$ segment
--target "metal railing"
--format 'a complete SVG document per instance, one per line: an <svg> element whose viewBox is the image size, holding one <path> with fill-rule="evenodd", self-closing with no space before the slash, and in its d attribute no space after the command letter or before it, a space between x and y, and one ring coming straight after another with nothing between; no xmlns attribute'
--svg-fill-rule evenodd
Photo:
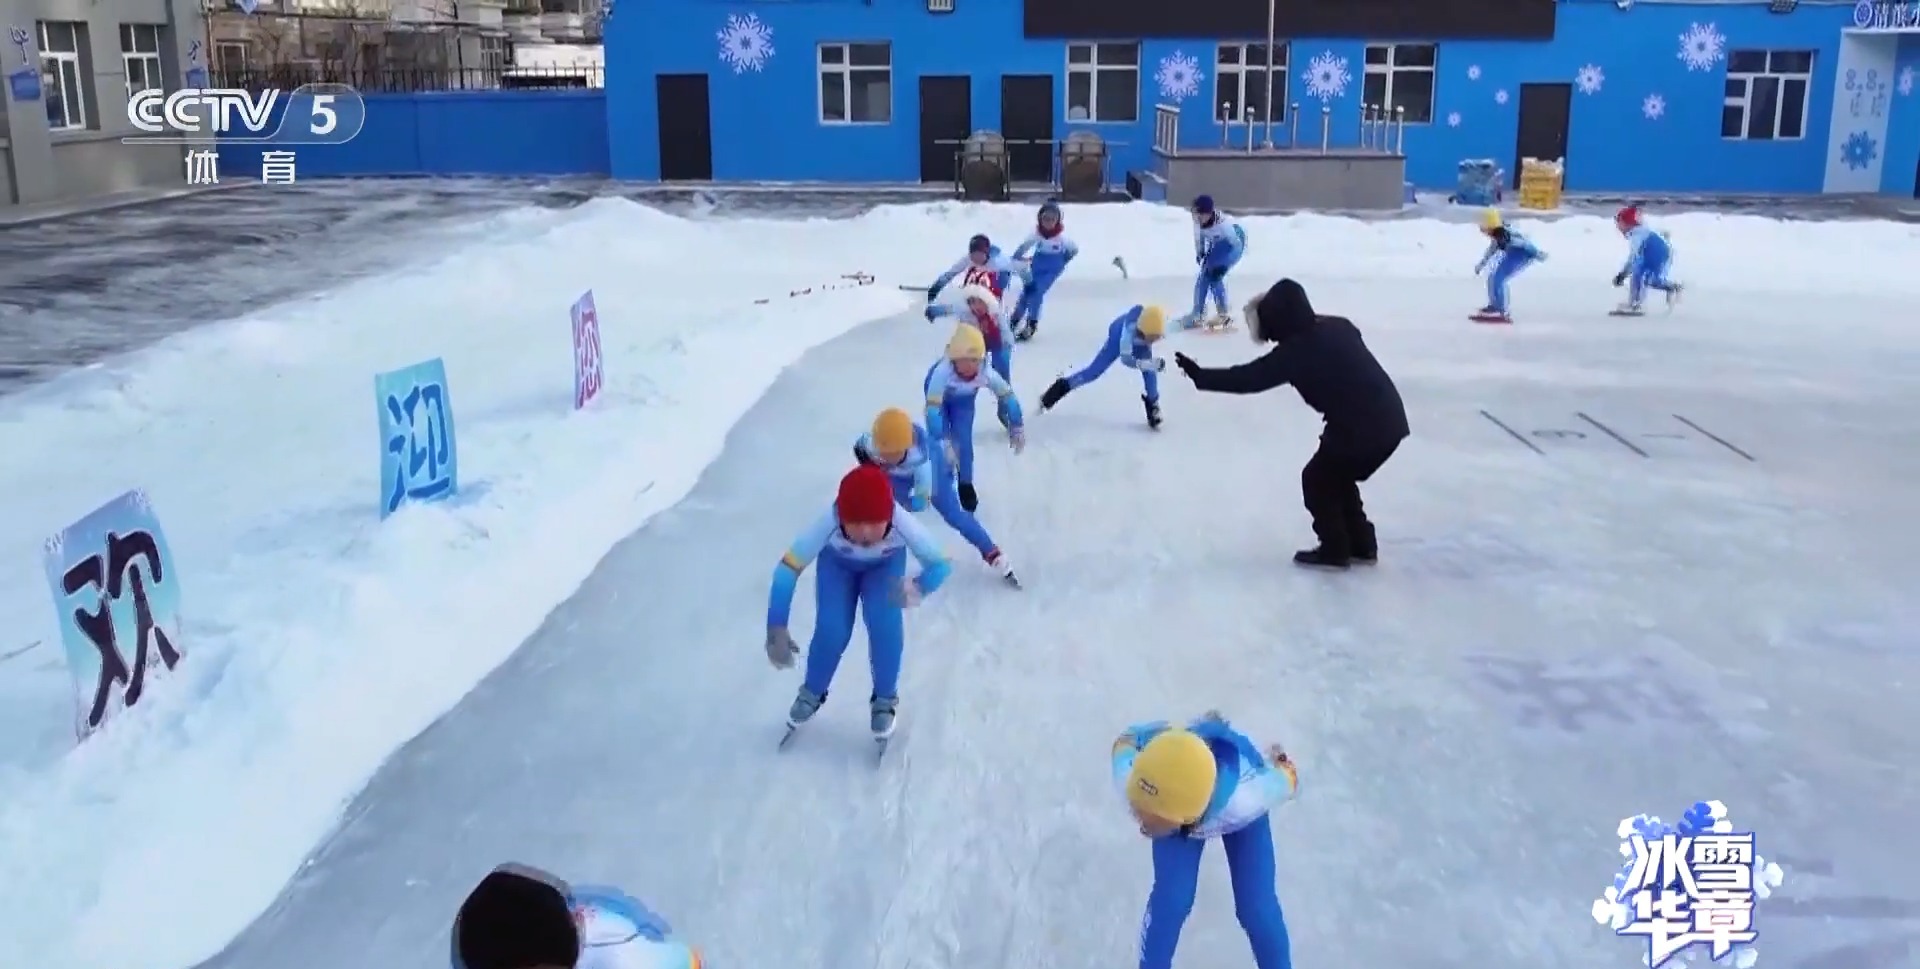
<svg viewBox="0 0 1920 969"><path fill-rule="evenodd" d="M321 64L283 64L241 69L212 71L212 87L252 90L289 89L311 83L336 83L349 85L363 94L532 89L579 89L603 87L605 68L596 66L561 67L379 68Z"/></svg>
<svg viewBox="0 0 1920 969"><path fill-rule="evenodd" d="M1248 153L1277 150L1311 150L1300 141L1301 106L1298 101L1287 105L1287 136L1284 144L1276 144L1273 137L1274 121L1271 117L1264 118L1248 107L1235 116L1231 105L1224 105L1216 121L1220 126L1219 150L1238 150ZM1404 108L1364 104L1360 113L1357 150L1404 155L1406 121ZM1177 156L1179 152L1179 122L1181 111L1177 105L1159 104L1155 108L1153 149L1162 155ZM1324 105L1320 112L1319 152L1328 153L1338 149L1333 143L1333 108ZM1256 146L1255 135L1256 129L1265 129L1264 141ZM1245 138L1236 145L1235 129L1244 129ZM1339 145L1338 150L1356 150Z"/></svg>

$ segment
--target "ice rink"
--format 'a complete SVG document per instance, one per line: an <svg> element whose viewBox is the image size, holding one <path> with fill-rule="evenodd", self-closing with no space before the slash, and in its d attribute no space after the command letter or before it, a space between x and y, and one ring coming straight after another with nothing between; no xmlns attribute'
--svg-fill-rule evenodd
<svg viewBox="0 0 1920 969"><path fill-rule="evenodd" d="M979 429L981 515L1027 583L1008 591L932 516L957 576L909 620L901 737L876 769L865 734L863 641L857 636L826 710L786 753L774 750L798 674L771 671L760 648L768 573L795 533L829 500L854 438L883 406L911 407L945 337L894 284L930 278L976 226L1013 238L1027 210L950 207L877 213L845 224L750 225L760 245L804 242L812 261L738 282L677 278L673 256L714 240L629 241L679 230L625 203L577 217L600 260L522 300L506 286L413 317L452 341L462 311L492 321L447 351L455 385L484 362L470 440L513 471L475 503L347 524L361 480L311 500L290 480L324 478L284 428L282 510L244 503L225 538L234 570L257 560L248 534L293 543L299 514L341 557L291 565L324 602L208 603L198 615L234 630L207 650L265 654L192 684L203 706L163 706L70 754L17 754L0 781L0 861L60 888L0 887L0 964L181 969L247 926L207 969L442 966L450 912L480 873L509 858L632 890L720 966L807 969L1130 965L1149 876L1147 851L1108 784L1106 751L1125 724L1218 708L1301 763L1302 795L1275 815L1281 889L1299 966L1606 969L1638 965L1636 946L1595 925L1588 910L1617 867L1615 822L1719 798L1788 880L1760 910L1762 968L1908 969L1920 959L1915 712L1920 575L1907 550L1920 535L1920 284L1881 274L1920 256L1910 227L1673 219L1687 302L1633 321L1607 318L1622 246L1600 219L1563 220L1535 235L1554 259L1516 283L1515 327L1474 326L1476 238L1463 225L1257 219L1248 265L1232 278L1239 299L1291 271L1323 312L1351 316L1400 386L1414 434L1364 492L1383 541L1378 568L1323 575L1288 563L1310 539L1297 481L1320 424L1289 389L1257 397L1202 396L1169 367L1161 432L1143 427L1137 374L1119 368L1030 423L1030 447L1016 457L989 416ZM1068 209L1087 256L1052 293L1039 339L1016 350L1015 385L1030 409L1052 377L1092 357L1110 319L1138 301L1184 310L1190 290L1178 211ZM568 419L533 408L527 337L507 321L586 285L605 287L603 314L710 327L627 337L605 412ZM1250 966L1216 851L1182 943L1180 966ZM275 354L289 407L329 415L332 398L297 393L324 356L292 319L230 331ZM410 612L376 609L355 588L436 573L457 577ZM781 300L785 278L819 276L832 258L879 274L881 285ZM1218 366L1255 354L1241 334L1175 336L1161 346ZM1855 237L1856 264L1826 272L1784 259L1795 237L1821 249ZM29 621L47 623L44 590L0 571ZM88 852L89 823L138 841L128 856ZM399 550L434 541L465 555L408 570ZM353 460L355 444L316 430L313 459ZM15 538L59 527L51 495ZM37 455L27 423L15 421L0 440ZM806 580L793 627L804 643L813 610ZM184 528L217 514L176 497ZM43 704L50 717L68 700L55 671ZM8 469L10 494L52 475ZM1104 265L1125 252L1133 279ZM367 408L361 386L338 409Z"/></svg>

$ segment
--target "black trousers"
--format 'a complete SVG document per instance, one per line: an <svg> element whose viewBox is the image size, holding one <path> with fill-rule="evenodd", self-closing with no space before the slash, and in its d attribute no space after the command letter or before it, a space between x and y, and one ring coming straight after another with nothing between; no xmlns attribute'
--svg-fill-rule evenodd
<svg viewBox="0 0 1920 969"><path fill-rule="evenodd" d="M1301 480L1303 502L1312 519L1312 527L1322 549L1331 555L1373 557L1378 551L1375 529L1366 516L1358 485L1371 477L1397 451L1398 441L1384 448L1354 448L1337 443L1332 446L1323 438L1317 450L1302 469Z"/></svg>

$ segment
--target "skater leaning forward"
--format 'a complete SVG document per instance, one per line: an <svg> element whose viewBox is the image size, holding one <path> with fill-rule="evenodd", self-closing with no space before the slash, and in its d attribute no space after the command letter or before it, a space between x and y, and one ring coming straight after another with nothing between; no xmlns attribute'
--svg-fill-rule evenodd
<svg viewBox="0 0 1920 969"><path fill-rule="evenodd" d="M878 740L893 733L898 705L898 683L904 647L904 612L938 589L951 573L952 565L910 511L897 505L888 473L875 465L862 465L842 478L834 505L798 536L774 570L768 607L766 653L776 668L791 668L799 651L787 627L799 576L816 561L816 624L808 650L804 681L789 711L789 728L809 721L827 699L830 685L852 635L856 606L866 627L873 691L870 697L870 728ZM921 572L911 579L906 575L908 554L920 563Z"/></svg>
<svg viewBox="0 0 1920 969"><path fill-rule="evenodd" d="M1256 343L1272 343L1274 348L1255 360L1230 368L1205 368L1183 353L1175 353L1175 365L1202 391L1237 394L1260 393L1291 382L1304 402L1322 415L1325 423L1318 448L1301 472L1302 496L1319 543L1315 548L1295 553L1294 562L1303 566L1344 569L1354 562L1373 563L1379 554L1376 533L1364 510L1357 484L1368 480L1391 456L1409 433L1406 411L1397 389L1349 319L1317 315L1299 283L1285 278L1245 307L1248 332Z"/></svg>

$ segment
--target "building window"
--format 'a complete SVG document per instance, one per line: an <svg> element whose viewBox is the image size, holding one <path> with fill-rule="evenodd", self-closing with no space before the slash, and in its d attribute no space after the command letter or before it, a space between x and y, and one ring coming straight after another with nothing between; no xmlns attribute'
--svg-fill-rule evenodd
<svg viewBox="0 0 1920 969"><path fill-rule="evenodd" d="M228 72L243 72L249 68L250 60L249 44L244 41L223 41L216 44L215 62L220 70Z"/></svg>
<svg viewBox="0 0 1920 969"><path fill-rule="evenodd" d="M481 66L491 77L506 70L510 62L510 57L506 38L501 36L485 35L478 38L478 50Z"/></svg>
<svg viewBox="0 0 1920 969"><path fill-rule="evenodd" d="M1283 121L1287 108L1289 46L1283 41L1272 48L1272 63L1268 64L1268 46L1260 43L1223 44L1218 47L1214 92L1215 120Z"/></svg>
<svg viewBox="0 0 1920 969"><path fill-rule="evenodd" d="M42 21L38 25L40 44L40 62L46 111L50 130L57 131L84 129L89 125L88 107L80 54L86 48L87 26L84 22Z"/></svg>
<svg viewBox="0 0 1920 969"><path fill-rule="evenodd" d="M130 99L135 92L152 89L164 89L160 52L162 26L147 24L121 24L120 29L120 40L127 92Z"/></svg>
<svg viewBox="0 0 1920 969"><path fill-rule="evenodd" d="M890 43L822 43L818 49L820 119L822 124L887 124L891 122L891 64Z"/></svg>
<svg viewBox="0 0 1920 969"><path fill-rule="evenodd" d="M1140 45L1136 43L1072 43L1067 46L1067 121L1078 123L1131 123L1138 120L1140 96Z"/></svg>
<svg viewBox="0 0 1920 969"><path fill-rule="evenodd" d="M1437 57L1437 45L1424 43L1397 43L1393 44L1371 44L1366 47L1362 100L1366 105L1385 106L1387 117L1396 117L1395 109L1404 109L1404 120L1408 123L1426 124L1431 122L1433 114Z"/></svg>
<svg viewBox="0 0 1920 969"><path fill-rule="evenodd" d="M1805 133L1814 52L1810 50L1735 50L1729 52L1721 126L1722 138L1747 140L1802 139Z"/></svg>

